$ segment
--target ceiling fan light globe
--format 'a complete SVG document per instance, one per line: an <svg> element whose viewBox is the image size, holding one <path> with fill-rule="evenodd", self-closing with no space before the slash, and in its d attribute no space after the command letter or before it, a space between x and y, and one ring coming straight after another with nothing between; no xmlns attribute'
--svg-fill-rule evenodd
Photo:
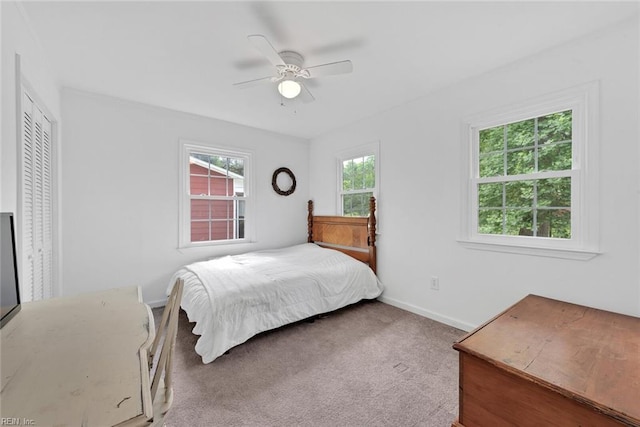
<svg viewBox="0 0 640 427"><path fill-rule="evenodd" d="M299 95L301 91L301 85L297 82L293 80L282 80L278 85L278 90L281 95L286 98L292 99Z"/></svg>

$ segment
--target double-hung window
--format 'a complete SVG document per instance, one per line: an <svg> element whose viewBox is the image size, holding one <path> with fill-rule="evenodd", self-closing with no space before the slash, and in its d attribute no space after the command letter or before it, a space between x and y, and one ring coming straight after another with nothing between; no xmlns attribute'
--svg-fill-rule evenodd
<svg viewBox="0 0 640 427"><path fill-rule="evenodd" d="M341 153L338 157L338 180L339 186L338 191L340 214L344 216L368 216L369 212L369 201L372 196L377 197L379 173L378 162L379 164L378 144L374 143Z"/></svg>
<svg viewBox="0 0 640 427"><path fill-rule="evenodd" d="M469 176L467 182L468 209L466 242L490 245L484 249L520 252L543 255L586 259L593 255L597 244L597 189L595 151L595 107L596 87L588 86L513 109L476 118L468 123L470 150Z"/></svg>
<svg viewBox="0 0 640 427"><path fill-rule="evenodd" d="M181 199L181 224L180 243L181 247L207 244L240 242L248 240L248 226L251 220L247 216L250 193L249 182L251 163L251 154L249 153L197 145L183 142L181 161L182 192Z"/></svg>
<svg viewBox="0 0 640 427"><path fill-rule="evenodd" d="M478 234L545 237L561 239L570 239L572 235L571 218L571 183L573 174L572 165L572 130L573 114L572 109L478 130L478 148L477 175L475 188L477 192L477 230Z"/></svg>

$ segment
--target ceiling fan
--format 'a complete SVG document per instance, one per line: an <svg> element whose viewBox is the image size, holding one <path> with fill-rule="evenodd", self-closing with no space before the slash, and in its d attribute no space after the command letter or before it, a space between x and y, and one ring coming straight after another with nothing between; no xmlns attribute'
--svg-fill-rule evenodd
<svg viewBox="0 0 640 427"><path fill-rule="evenodd" d="M304 57L295 51L276 51L266 37L262 35L248 35L248 41L266 57L276 69L276 75L235 83L234 86L249 86L262 83L278 83L278 92L285 98L292 99L299 96L302 101L306 103L316 100L303 83L304 80L333 75L351 73L353 69L351 61L347 60L335 62L309 67L303 67Z"/></svg>

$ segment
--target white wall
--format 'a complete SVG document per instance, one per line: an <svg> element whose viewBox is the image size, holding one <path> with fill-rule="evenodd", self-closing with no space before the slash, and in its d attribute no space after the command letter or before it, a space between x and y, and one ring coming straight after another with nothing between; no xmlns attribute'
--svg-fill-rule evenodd
<svg viewBox="0 0 640 427"><path fill-rule="evenodd" d="M379 274L386 287L382 300L465 329L475 327L526 295L532 293L628 314L640 315L639 230L638 191L639 187L638 70L639 49L638 23L637 19L542 53L429 95L407 104L311 140L310 190L318 213L331 214L336 213L336 164L334 154L341 149L380 140L381 182L379 201ZM600 80L601 93L600 148L601 254L588 262L464 249L456 240L460 236L462 152L462 121L464 117L512 104L595 80ZM430 291L429 279L432 275L440 277L440 291Z"/></svg>
<svg viewBox="0 0 640 427"><path fill-rule="evenodd" d="M20 70L23 80L37 100L39 105L47 110L51 119L55 122L53 129L53 198L54 210L57 205L57 193L59 189L58 170L56 166L61 142L60 136L61 124L60 89L57 80L50 67L47 56L33 32L20 3L1 1L0 5L1 15L1 85L0 154L0 212L16 212L18 236L22 232L18 208L18 155L16 87L21 77L16 75L16 54L20 54ZM59 251L59 216L54 212L53 242L54 246L54 273L53 282L54 292L58 294L60 282L58 266L60 262ZM20 239L17 241L18 251L21 251Z"/></svg>
<svg viewBox="0 0 640 427"><path fill-rule="evenodd" d="M119 286L142 285L145 302L156 303L165 299L164 292L173 273L183 264L217 255L306 242L306 202L308 198L308 141L217 120L186 114L112 98L65 89L62 97L63 115L65 120L62 170L63 258L64 295L68 295ZM181 139L251 151L254 155L256 242L249 244L178 250L178 223L179 143ZM297 177L297 189L290 197L277 195L271 187L272 172L279 167L289 167Z"/></svg>
<svg viewBox="0 0 640 427"><path fill-rule="evenodd" d="M59 87L47 61L46 55L38 41L31 30L30 24L23 12L21 5L14 2L0 2L1 16L1 39L2 43L1 60L2 69L1 78L1 128L2 141L0 148L1 183L0 188L0 210L16 212L17 206L17 150L18 144L16 138L16 85L17 77L15 71L16 66L15 53L21 54L21 71L23 75L45 105L57 120L60 116L60 95Z"/></svg>

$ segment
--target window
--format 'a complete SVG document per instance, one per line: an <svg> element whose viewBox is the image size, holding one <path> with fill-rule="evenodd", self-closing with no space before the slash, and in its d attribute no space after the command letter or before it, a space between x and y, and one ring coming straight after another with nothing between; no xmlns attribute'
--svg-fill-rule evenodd
<svg viewBox="0 0 640 427"><path fill-rule="evenodd" d="M521 121L479 130L478 143L477 203L478 207L478 233L484 234L537 236L565 239L571 239L572 119L572 110L567 110Z"/></svg>
<svg viewBox="0 0 640 427"><path fill-rule="evenodd" d="M368 216L369 212L369 200L372 196L377 197L378 179L379 174L378 171L378 144L371 144L347 152L343 152L338 158L338 167L339 175L338 179L339 187L339 203L341 215L348 216Z"/></svg>
<svg viewBox="0 0 640 427"><path fill-rule="evenodd" d="M583 258L593 257L597 239L597 182L595 162L595 100L597 91L594 85L509 110L470 120L468 124L470 147L470 176L466 179L468 200L466 242L499 245L502 249L483 247L487 249L531 253L542 255ZM546 250L524 251L520 248L530 248Z"/></svg>
<svg viewBox="0 0 640 427"><path fill-rule="evenodd" d="M181 162L183 185L181 186L183 193L181 200L182 206L181 233L180 240L181 246L187 246L225 242L248 241L248 219L246 215L250 192L248 186L251 161L251 155L247 153L214 148L183 143Z"/></svg>

